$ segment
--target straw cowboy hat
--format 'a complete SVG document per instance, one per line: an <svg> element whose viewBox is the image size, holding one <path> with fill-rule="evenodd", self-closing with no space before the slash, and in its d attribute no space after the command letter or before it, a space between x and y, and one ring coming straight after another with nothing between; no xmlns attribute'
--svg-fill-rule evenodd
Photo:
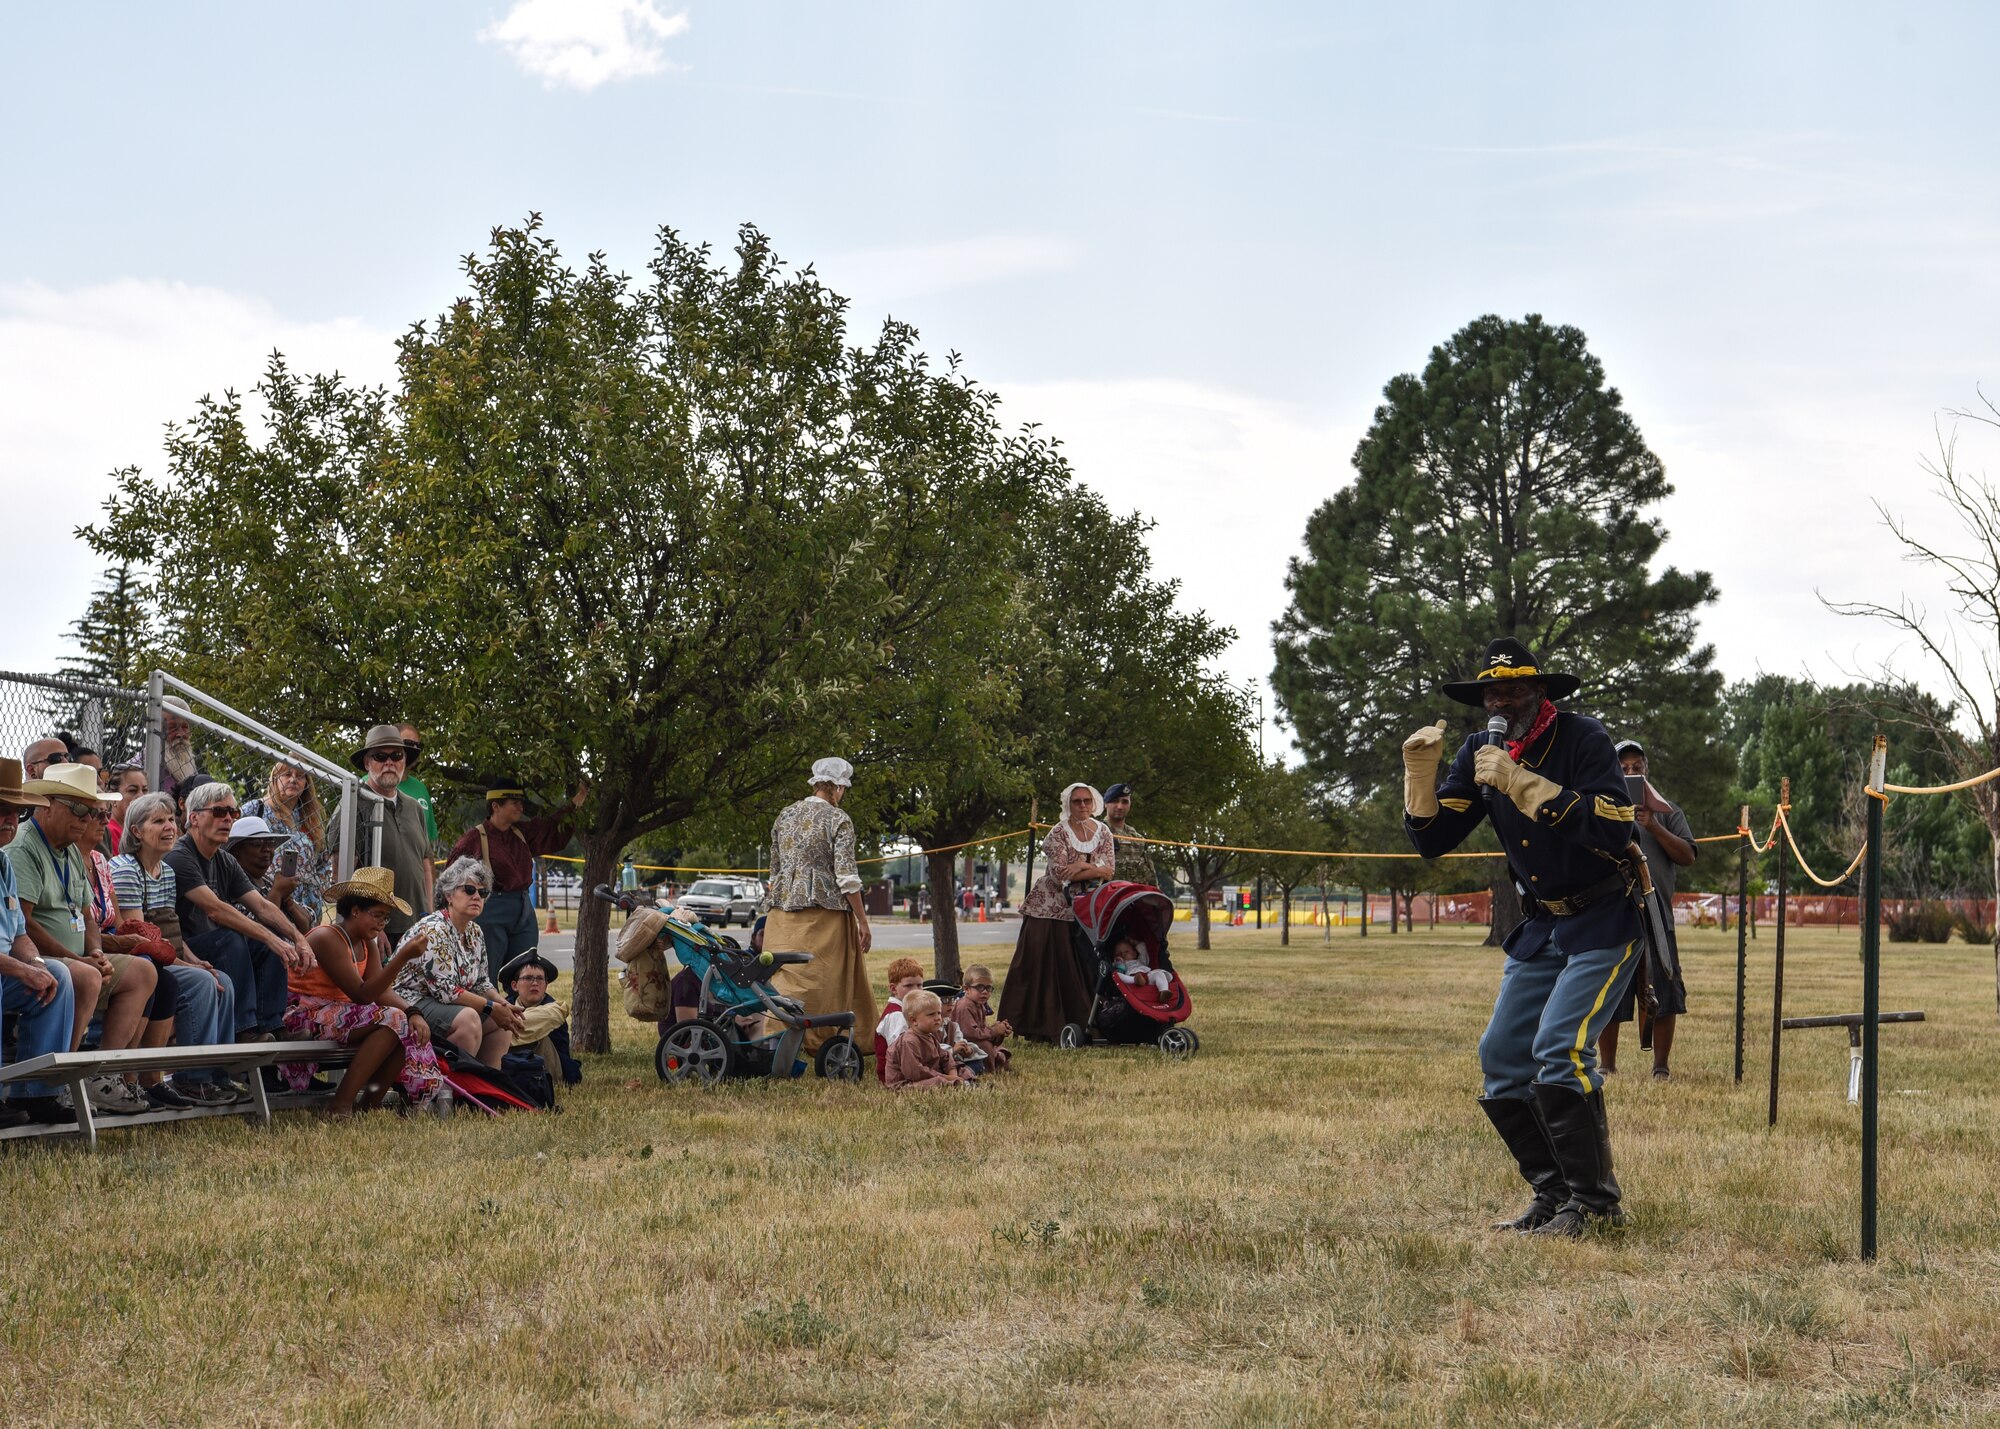
<svg viewBox="0 0 2000 1429"><path fill-rule="evenodd" d="M119 803L121 795L100 793L97 787L97 771L89 766L71 763L49 765L41 778L27 781L19 787L28 794L106 804Z"/></svg>
<svg viewBox="0 0 2000 1429"><path fill-rule="evenodd" d="M399 728L390 724L379 724L369 729L362 743L350 755L350 763L358 770L366 774L365 756L371 750L392 748L404 754L406 771L414 765L415 761Z"/></svg>
<svg viewBox="0 0 2000 1429"><path fill-rule="evenodd" d="M1580 687L1580 680L1574 674L1545 671L1525 644L1511 637L1502 637L1489 642L1478 673L1470 680L1445 683L1442 692L1454 701L1478 707L1483 706L1485 691L1491 684L1520 679L1530 679L1544 682L1548 699L1560 699L1574 693Z"/></svg>
<svg viewBox="0 0 2000 1429"><path fill-rule="evenodd" d="M389 905L406 917L413 913L412 907L394 894L394 873L385 867L365 866L356 869L352 877L332 885L324 891L323 897L337 903L340 898L350 895L362 897L372 902Z"/></svg>
<svg viewBox="0 0 2000 1429"><path fill-rule="evenodd" d="M18 759L0 758L0 803L19 808L41 808L47 806L47 799L39 795L25 792L23 786L24 765Z"/></svg>

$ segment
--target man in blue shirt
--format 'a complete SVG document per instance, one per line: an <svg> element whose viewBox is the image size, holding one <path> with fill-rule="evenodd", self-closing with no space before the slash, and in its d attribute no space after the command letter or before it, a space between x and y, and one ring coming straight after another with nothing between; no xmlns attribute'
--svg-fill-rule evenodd
<svg viewBox="0 0 2000 1429"><path fill-rule="evenodd" d="M23 813L48 806L45 797L23 792L23 763L12 759L0 759L0 1005L7 1014L19 1014L17 1056L19 1060L68 1050L74 1022L74 993L67 971L58 960L43 959L30 938L12 867L3 847L12 841ZM52 1123L72 1122L75 1114L57 1104L54 1085L43 1082L17 1082L8 1086L0 1126L17 1125L30 1120Z"/></svg>
<svg viewBox="0 0 2000 1429"><path fill-rule="evenodd" d="M1545 671L1524 643L1505 637L1491 642L1475 679L1445 684L1444 694L1505 722L1503 735L1469 734L1439 784L1446 720L1420 730L1404 743L1406 832L1419 854L1429 859L1456 848L1484 820L1491 819L1524 904L1526 918L1505 940L1507 959L1491 1020L1480 1041L1485 1110L1535 1194L1526 1213L1495 1228L1577 1237L1592 1225L1623 1224L1596 1061L1596 1044L1631 976L1644 926L1635 896L1634 810L1612 742L1599 721L1559 710L1551 701L1574 693L1580 682L1572 675Z"/></svg>

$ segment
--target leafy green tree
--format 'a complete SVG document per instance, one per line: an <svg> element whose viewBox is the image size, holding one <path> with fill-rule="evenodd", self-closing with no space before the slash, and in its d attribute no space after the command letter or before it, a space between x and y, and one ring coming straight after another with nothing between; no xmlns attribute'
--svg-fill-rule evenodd
<svg viewBox="0 0 2000 1429"><path fill-rule="evenodd" d="M1483 715L1443 699L1438 685L1469 673L1490 638L1509 633L1584 680L1572 705L1640 738L1677 775L1683 800L1699 810L1723 798L1731 770L1715 739L1720 685L1710 647L1697 644L1695 614L1716 595L1708 574L1653 567L1667 532L1647 511L1671 492L1663 470L1579 330L1531 315L1520 322L1481 316L1434 350L1422 374L1392 378L1353 459L1357 479L1316 510L1286 577L1292 603L1276 625L1274 689L1312 769L1328 781L1350 784L1361 800L1400 781L1399 744L1418 725L1447 714L1461 733L1484 727ZM1502 871L1495 879L1496 934L1519 916L1511 884Z"/></svg>
<svg viewBox="0 0 2000 1429"><path fill-rule="evenodd" d="M949 907L966 841L1027 822L1038 798L1052 811L1056 790L1078 778L1101 785L1110 769L1149 788L1149 797L1195 805L1218 795L1215 750L1233 741L1242 711L1203 672L1233 636L1202 613L1177 609L1178 587L1153 577L1143 518L1112 513L1096 493L1076 484L1057 445L1037 431L1002 432L989 394L954 378L898 400L911 410L897 430L915 435L905 461L940 465L961 473L956 503L927 534L937 548L929 568L951 570L949 619L917 621L889 652L868 704L866 758L856 794L882 825L933 849L926 866L937 909ZM956 920L936 915L931 922L937 976L955 980L960 968Z"/></svg>
<svg viewBox="0 0 2000 1429"><path fill-rule="evenodd" d="M1298 853L1268 852L1246 856L1246 869L1252 876L1261 876L1279 898L1281 946L1290 944L1291 898L1299 886L1317 875L1325 861L1323 851L1335 846L1319 789L1303 767L1286 767L1282 760L1275 760L1258 770L1245 811L1244 838L1248 846L1269 850L1302 850Z"/></svg>
<svg viewBox="0 0 2000 1429"><path fill-rule="evenodd" d="M735 844L799 791L811 757L864 747L883 669L897 645L951 620L963 553L935 536L992 473L911 459L924 434L881 410L879 394L918 382L924 363L910 330L890 323L873 345L850 345L842 301L809 272L787 271L758 232L745 228L731 263L663 228L645 279L635 282L597 256L573 270L530 220L465 261L468 293L402 338L396 390L358 389L336 377L298 378L276 357L257 390L268 416L254 433L235 394L201 403L192 422L172 432L162 479L128 471L90 540L111 558L153 563L167 652L206 689L329 740L386 716L414 718L465 772L515 771L546 799L581 777L594 789L578 823L585 886L611 880L629 842L687 822L700 832L678 842ZM605 905L589 900L578 926L574 1019L585 1051L609 1046Z"/></svg>
<svg viewBox="0 0 2000 1429"><path fill-rule="evenodd" d="M1861 791L1874 732L1890 732L1895 783L1929 786L1959 778L1949 743L1938 733L1952 727L1952 709L1923 691L1892 683L1854 683L1832 686L1768 674L1730 686L1724 697L1724 738L1737 752L1740 782L1734 802L1756 809L1760 836L1789 779L1791 806L1788 817L1806 863L1828 878L1846 866L1866 836ZM1893 801L1885 815L1884 893L1897 897L1987 896L1986 835L1975 805L1965 797ZM1782 841L1763 859L1767 871L1775 874L1775 859L1793 857ZM1733 867L1717 862L1715 870L1733 881Z"/></svg>

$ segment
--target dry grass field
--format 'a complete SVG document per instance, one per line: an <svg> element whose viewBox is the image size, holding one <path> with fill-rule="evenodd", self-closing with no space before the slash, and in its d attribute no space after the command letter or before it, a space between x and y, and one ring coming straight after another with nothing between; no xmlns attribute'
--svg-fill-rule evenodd
<svg viewBox="0 0 2000 1429"><path fill-rule="evenodd" d="M1691 934L1678 1080L1654 1085L1630 1043L1610 1108L1634 1227L1613 1237L1556 1245L1483 1230L1523 1194L1477 1107L1474 1047L1498 968L1468 933L1390 936L1226 933L1212 954L1183 953L1203 1052L1184 1066L1142 1051L1026 1052L1013 1079L961 1095L800 1084L672 1093L657 1085L636 1023L559 1116L324 1125L293 1115L268 1135L240 1123L110 1134L100 1155L47 1147L0 1152L6 1187L0 1400L9 1425L38 1424L1200 1424L1639 1425L1994 1422L2000 1415L2000 1285L1994 1000L1989 955L1964 945L1888 950L1884 1008L1924 1007L1932 1021L1884 1031L1883 1259L1857 1262L1857 1114L1845 1105L1842 1033L1788 1033L1783 1119L1764 1127L1770 930L1753 946L1752 1047L1745 1085L1729 1081L1733 935ZM1788 1012L1858 1009L1853 935L1800 933L1790 941Z"/></svg>

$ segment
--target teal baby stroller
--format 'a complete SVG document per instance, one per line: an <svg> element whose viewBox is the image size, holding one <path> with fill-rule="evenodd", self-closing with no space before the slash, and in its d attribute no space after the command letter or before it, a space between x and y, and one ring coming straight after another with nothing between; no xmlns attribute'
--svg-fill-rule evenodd
<svg viewBox="0 0 2000 1429"><path fill-rule="evenodd" d="M827 1080L857 1082L862 1076L863 1060L851 1034L856 1015L851 1011L809 1016L799 1002L772 989L766 979L775 968L811 962L811 953L747 950L703 925L663 915L664 932L680 965L700 979L699 1016L669 1024L655 1050L657 1075L670 1084L716 1085L725 1080L763 1077L781 1081L804 1075L808 1064L800 1052L806 1032L819 1027L837 1029L813 1057L812 1069ZM599 884L593 895L632 915L645 906L637 896ZM780 1030L767 1033L763 1029L775 1023Z"/></svg>

